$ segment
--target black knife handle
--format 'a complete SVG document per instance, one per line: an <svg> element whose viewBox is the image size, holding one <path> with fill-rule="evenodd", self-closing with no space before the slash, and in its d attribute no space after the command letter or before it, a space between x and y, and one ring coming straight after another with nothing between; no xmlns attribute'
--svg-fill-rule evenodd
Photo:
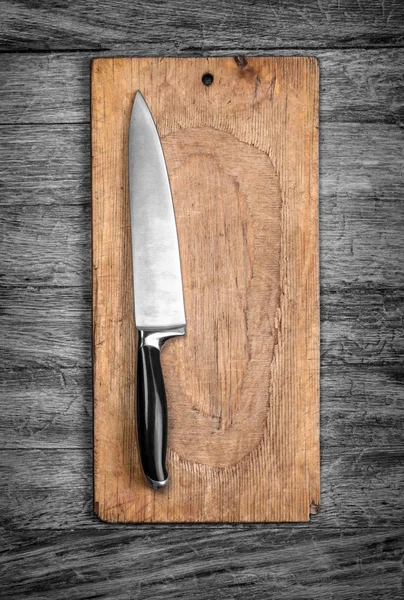
<svg viewBox="0 0 404 600"><path fill-rule="evenodd" d="M166 395L160 357L161 347L167 339L176 335L184 335L186 329L180 329L161 332L139 332L137 376L137 399L136 404L138 444L141 463L146 480L153 489L157 490L165 487L169 479L165 464L166 460L168 419Z"/></svg>

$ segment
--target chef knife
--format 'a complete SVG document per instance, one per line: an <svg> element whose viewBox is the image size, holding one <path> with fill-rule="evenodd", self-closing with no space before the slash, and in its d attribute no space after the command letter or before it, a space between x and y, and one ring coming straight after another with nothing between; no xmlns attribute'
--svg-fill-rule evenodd
<svg viewBox="0 0 404 600"><path fill-rule="evenodd" d="M167 440L167 404L160 358L160 352L163 344L167 339L185 334L186 321L185 316L177 232L169 180L164 156L158 132L150 111L141 93L137 91L132 109L129 132L129 186L135 322L138 333L137 384L137 425L139 454L145 478L151 487L156 490L164 487L169 481L165 463Z"/></svg>

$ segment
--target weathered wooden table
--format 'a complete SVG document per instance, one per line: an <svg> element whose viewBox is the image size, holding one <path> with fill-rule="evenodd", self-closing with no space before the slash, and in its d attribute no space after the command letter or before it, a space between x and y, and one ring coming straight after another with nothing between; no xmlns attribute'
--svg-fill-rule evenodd
<svg viewBox="0 0 404 600"><path fill-rule="evenodd" d="M0 497L2 566L0 593L1 598L69 599L94 598L196 598L357 599L402 598L403 512L403 336L404 132L404 4L378 0L363 5L352 0L296 2L228 1L184 2L57 2L37 3L26 1L2 3L0 57L1 303ZM320 58L321 96L320 166L322 363L321 388L322 493L320 512L307 524L208 526L113 526L102 523L92 513L92 421L91 350L89 68L92 57L121 55L232 56L243 55L308 55Z"/></svg>

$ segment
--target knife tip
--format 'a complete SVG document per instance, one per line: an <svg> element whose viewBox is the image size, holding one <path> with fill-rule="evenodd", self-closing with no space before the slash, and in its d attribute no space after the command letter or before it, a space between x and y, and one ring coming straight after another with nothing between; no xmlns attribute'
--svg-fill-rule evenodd
<svg viewBox="0 0 404 600"><path fill-rule="evenodd" d="M133 117L135 113L142 114L146 115L146 114L150 113L150 110L144 97L140 91L141 90L137 90L135 94L135 96L132 108L132 117Z"/></svg>
<svg viewBox="0 0 404 600"><path fill-rule="evenodd" d="M134 105L134 107L136 103L139 104L139 103L143 104L147 106L147 104L140 90L137 90L135 94Z"/></svg>

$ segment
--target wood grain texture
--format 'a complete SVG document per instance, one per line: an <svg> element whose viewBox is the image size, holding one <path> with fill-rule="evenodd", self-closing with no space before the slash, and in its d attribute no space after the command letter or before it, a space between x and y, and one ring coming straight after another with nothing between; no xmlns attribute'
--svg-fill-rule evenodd
<svg viewBox="0 0 404 600"><path fill-rule="evenodd" d="M190 3L183 0L140 0L135 4L120 2L104 2L101 6L94 0L71 0L66 4L51 0L44 5L27 0L16 3L11 0L2 0L2 27L0 35L0 49L23 51L80 50L84 49L95 50L110 49L117 53L135 47L141 54L158 53L168 56L180 52L194 55L222 51L232 54L243 52L259 54L263 51L275 48L292 48L395 46L402 45L404 9L401 2L374 0L365 7L359 1L347 0L342 2L309 0L302 3L291 0L282 0L278 3L249 0L225 0L218 3L214 0L196 3Z"/></svg>
<svg viewBox="0 0 404 600"><path fill-rule="evenodd" d="M90 207L90 189L91 181L90 158L90 134L88 125L77 126L61 125L52 127L45 125L34 126L18 125L0 127L0 140L4 162L1 167L0 174L2 185L2 192L0 203L15 205L27 203L31 208L41 204L63 204L70 205L84 204Z"/></svg>
<svg viewBox="0 0 404 600"><path fill-rule="evenodd" d="M315 60L302 58L286 58L237 60L229 59L99 59L92 64L92 93L94 413L95 511L106 521L307 521L312 506L318 506L318 272L317 163L318 73ZM137 88L146 96L162 137L175 204L188 326L185 339L168 344L162 355L168 401L169 422L168 467L171 476L169 488L156 493L145 486L137 459L134 429L135 354L127 189L127 136L130 111ZM206 71L215 74L212 87L205 87L200 79Z"/></svg>
<svg viewBox="0 0 404 600"><path fill-rule="evenodd" d="M1 288L2 324L1 352L2 356L2 393L0 397L1 437L6 447L69 447L92 448L92 411L89 406L92 392L91 377L91 294L88 284L85 288L5 287ZM321 336L322 358L322 405L321 439L324 447L358 447L402 443L404 408L402 401L402 355L404 351L404 341L401 334L404 292L386 288L381 284L354 287L351 283L330 288L324 282L321 296L322 332ZM392 265L400 263L401 252L391 255ZM360 262L356 266L360 274Z"/></svg>
<svg viewBox="0 0 404 600"><path fill-rule="evenodd" d="M16 358L11 369L3 368L0 372L2 387L0 399L2 448L37 449L69 449L92 450L93 425L91 367L73 367L51 366L50 361L41 368L36 365L30 367L25 355L20 367ZM362 448L401 448L404 425L404 410L402 400L401 353L396 346L389 351L397 355L397 362L387 365L382 354L379 364L346 364L348 359L342 350L338 357L327 358L322 362L321 415L321 447L335 450L336 455L342 449L355 449L359 453ZM332 483L322 471L323 490ZM345 347L346 339L334 338L334 345L340 344ZM339 369L334 368L337 360ZM381 346L373 342L375 348ZM357 332L353 331L350 335L354 336ZM13 363L9 356L7 362Z"/></svg>
<svg viewBox="0 0 404 600"><path fill-rule="evenodd" d="M0 506L3 526L13 530L26 530L88 528L106 529L106 525L93 514L93 468L92 447L88 449L10 449L0 452L0 484L4 492L0 499ZM309 524L302 522L299 527L315 528L320 530L332 527L370 528L387 527L400 527L403 521L404 505L402 499L402 484L404 465L402 446L391 441L381 447L368 445L366 440L355 447L344 447L342 437L339 445L322 450L321 461L321 505L319 513L312 517ZM284 526L293 528L292 523Z"/></svg>
<svg viewBox="0 0 404 600"><path fill-rule="evenodd" d="M213 598L243 600L247 598L254 600L271 597L283 600L300 599L337 600L401 600L401 584L404 531L400 528L394 531L374 530L356 531L345 527L323 531L309 531L301 529L283 529L254 526L240 528L188 527L150 527L144 528L80 532L76 531L62 533L50 532L3 534L0 542L3 553L0 564L6 576L2 590L2 599L31 598L38 600L81 600L85 598L101 598L119 600L139 599L152 600L163 597L172 600L192 598L203 600Z"/></svg>
<svg viewBox="0 0 404 600"><path fill-rule="evenodd" d="M404 130L398 126L384 123L337 123L322 124L320 131L321 156L320 169L320 244L323 282L338 285L343 278L343 272L360 277L360 282L378 281L394 287L398 277L389 267L392 260L401 268L398 258L400 243L397 233L402 227L404 211L401 201L403 190L402 171ZM91 190L90 177L90 133L88 125L79 125L25 125L0 127L0 179L2 186L0 202L7 226L3 226L6 255L29 250L29 245L13 249L12 242L13 235L32 235L29 228L32 215L39 242L47 237L48 243L36 251L40 262L49 257L54 261L65 260L64 280L53 278L52 285L77 285L85 280L88 284L88 261L81 252L89 252L91 224L90 217ZM72 241L70 250L79 254L83 265L73 270L68 268L68 257L63 257L63 244L58 244L58 232ZM10 262L3 274L3 284L21 284L21 278L16 279L13 275L24 268L24 260ZM357 262L363 263L367 255L374 264L360 275ZM42 278L30 269L29 275L31 284L39 284ZM358 236L357 231L363 227L366 234ZM387 220L390 226L381 229L381 224ZM78 238L78 226L82 234ZM50 279L42 281L49 285ZM39 205L50 205L47 209Z"/></svg>
<svg viewBox="0 0 404 600"><path fill-rule="evenodd" d="M98 52L27 54L3 54L0 63L0 124L34 124L88 123L90 119L90 97L89 74L90 62L95 57L106 57L114 52ZM320 83L320 118L322 124L338 121L345 123L390 123L399 125L404 122L404 82L401 76L404 66L404 49L400 48L366 50L355 48L340 50L305 50L303 55L315 57L319 62L321 74ZM13 138L13 147L9 141L8 150L14 149L13 157L23 150L22 145L23 133ZM270 50L270 56L296 56L296 50ZM39 129L35 153L43 156L47 146L40 143L40 133L48 129ZM60 135L59 157L62 150L67 151L72 147L64 142L66 133ZM147 51L147 55L159 56L161 51L158 46ZM126 55L140 55L132 48L128 48ZM66 156L65 169L72 160ZM88 137L84 137L81 146L86 144ZM59 171L54 171L55 183ZM34 133L27 137L32 140ZM58 189L55 184L54 195ZM174 55L181 54L180 49ZM86 167L84 173L89 174Z"/></svg>

